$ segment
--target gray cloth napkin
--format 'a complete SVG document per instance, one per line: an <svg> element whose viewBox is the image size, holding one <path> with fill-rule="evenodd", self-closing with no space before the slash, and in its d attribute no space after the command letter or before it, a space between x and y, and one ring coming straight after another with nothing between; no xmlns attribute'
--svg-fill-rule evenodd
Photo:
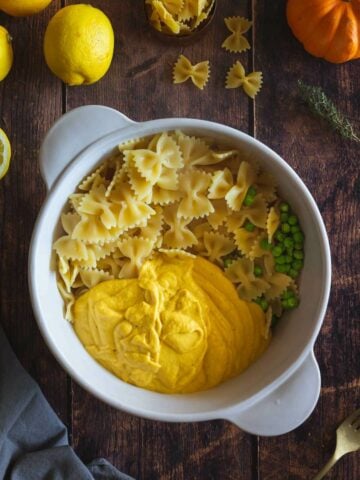
<svg viewBox="0 0 360 480"><path fill-rule="evenodd" d="M0 324L0 480L130 480L134 480L119 471L104 459L99 459L86 466L82 463L68 443L67 429L58 418L44 397L39 387L33 379L27 374L18 361L11 348L3 330Z"/></svg>

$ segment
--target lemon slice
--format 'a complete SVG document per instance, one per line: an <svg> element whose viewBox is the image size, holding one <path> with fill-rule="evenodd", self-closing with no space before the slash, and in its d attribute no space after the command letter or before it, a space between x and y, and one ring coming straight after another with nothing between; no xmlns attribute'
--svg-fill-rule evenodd
<svg viewBox="0 0 360 480"><path fill-rule="evenodd" d="M0 179L4 177L8 170L10 164L11 152L11 148L9 140L7 136L4 131L0 128Z"/></svg>

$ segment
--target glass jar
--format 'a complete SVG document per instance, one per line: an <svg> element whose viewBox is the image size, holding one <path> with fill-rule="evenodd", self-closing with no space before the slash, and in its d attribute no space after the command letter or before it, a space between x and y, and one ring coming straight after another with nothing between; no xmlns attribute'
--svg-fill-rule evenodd
<svg viewBox="0 0 360 480"><path fill-rule="evenodd" d="M206 0L204 7L200 12L185 20L182 17L182 9L176 14L176 7L173 2L171 3L173 10L171 12L166 9L166 0L144 0L145 14L150 27L154 35L161 40L168 43L180 43L182 44L191 43L199 38L207 29L213 20L216 10L216 0ZM183 3L183 8L186 8L186 0Z"/></svg>

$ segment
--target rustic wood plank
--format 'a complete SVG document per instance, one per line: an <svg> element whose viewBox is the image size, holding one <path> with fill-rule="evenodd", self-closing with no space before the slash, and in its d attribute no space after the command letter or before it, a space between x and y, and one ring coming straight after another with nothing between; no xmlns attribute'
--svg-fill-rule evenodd
<svg viewBox="0 0 360 480"><path fill-rule="evenodd" d="M0 249L1 253L0 272L0 315L1 321L12 345L21 362L29 372L40 384L48 400L66 423L68 418L67 389L67 376L54 359L45 345L32 314L27 283L27 263L29 243L35 219L45 195L45 188L39 173L37 158L41 141L49 127L62 112L61 93L61 86L48 71L43 57L42 48L43 33L50 18L60 6L60 1L54 1L50 7L40 14L33 17L17 19L0 13L0 24L5 26L13 37L14 55L14 66L8 77L0 85L0 115L1 127L8 133L13 149L13 156L10 170L7 175L0 183Z"/></svg>
<svg viewBox="0 0 360 480"><path fill-rule="evenodd" d="M85 461L103 455L119 468L141 479L297 479L310 478L328 458L334 445L334 431L343 418L356 407L360 389L358 353L359 349L359 276L355 268L359 263L359 217L360 185L357 146L342 140L309 115L296 96L296 80L300 77L309 82L321 84L346 114L356 122L359 117L359 61L337 66L310 57L292 36L286 25L284 14L285 2L255 2L255 67L264 71L264 87L254 105L236 91L225 91L223 87L226 71L238 57L221 50L220 46L227 33L222 18L229 15L250 15L249 1L237 6L230 0L219 3L217 18L205 37L192 46L180 47L164 45L150 35L142 14L142 0L123 0L119 2L93 1L112 18L117 37L116 54L111 70L101 82L92 86L67 89L66 96L62 99L62 85L47 69L42 56L42 36L48 21L63 2L55 0L46 11L32 18L16 19L0 14L0 23L8 28L14 38L16 64L8 78L0 83L1 125L10 136L14 150L11 171L0 183L0 249L2 256L0 267L0 317L11 342L22 363L40 384L51 404L65 422L70 419L73 407L74 446ZM328 228L333 254L334 270L331 303L316 349L323 377L322 395L317 408L309 420L293 433L278 438L257 440L225 422L219 421L190 424L168 424L143 420L117 411L98 401L74 384L68 396L67 378L45 346L31 313L26 276L28 246L35 217L45 195L36 160L41 138L62 111L62 100L67 109L84 104L97 103L113 106L138 121L168 116L189 116L210 119L252 132L252 114L256 117L255 134L286 158L306 182L318 202ZM190 84L171 85L171 67L180 53L186 53L193 62L210 58L213 76L203 93ZM328 478L357 478L359 455L345 457ZM250 56L243 54L239 58L250 68Z"/></svg>
<svg viewBox="0 0 360 480"><path fill-rule="evenodd" d="M104 104L118 109L133 119L140 121L171 116L179 116L203 118L224 123L246 131L251 130L251 105L246 96L237 91L226 91L224 87L226 73L237 57L219 48L228 33L222 19L227 15L250 15L250 2L243 2L241 6L235 6L231 0L220 2L216 18L204 37L195 44L184 47L163 44L150 33L143 14L143 1L124 0L120 2L92 1L111 18L116 34L116 47L114 61L108 74L97 84L85 87L67 88L65 108L70 109L84 104L95 103ZM73 439L76 450L86 460L98 456L105 456L119 468L139 479L153 480L212 479L252 479L255 467L252 454L255 440L227 422L218 421L193 424L168 424L139 419L116 411L95 399L74 384L73 389ZM203 92L195 88L190 82L176 86L172 84L172 67L181 52L188 55L192 62L210 59L212 74L208 85ZM246 67L251 57L247 54L241 54Z"/></svg>
<svg viewBox="0 0 360 480"><path fill-rule="evenodd" d="M360 391L358 351L360 347L359 312L359 277L357 269L360 261L358 223L360 218L359 173L359 146L343 139L329 130L325 124L316 120L300 102L297 93L297 79L323 87L342 111L359 125L360 97L359 92L360 65L359 61L340 65L333 65L308 55L292 35L286 23L285 14L285 2L255 2L256 25L255 68L264 71L264 87L256 102L255 116L257 137L266 143L286 159L306 183L319 205L330 237L333 259L333 275L331 301L322 330L315 349L322 373L322 389L320 401L314 413L306 423L291 434L271 439L259 439L259 476L262 480L295 479L311 478L327 459L334 448L335 431L339 423L359 405L358 400ZM326 478L341 479L358 478L360 467L359 455L345 457Z"/></svg>

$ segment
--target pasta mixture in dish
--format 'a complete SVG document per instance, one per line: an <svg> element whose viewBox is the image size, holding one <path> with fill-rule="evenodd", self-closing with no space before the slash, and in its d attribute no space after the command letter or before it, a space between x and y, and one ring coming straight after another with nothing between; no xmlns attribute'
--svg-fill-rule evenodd
<svg viewBox="0 0 360 480"><path fill-rule="evenodd" d="M146 138L130 140L120 145L117 150L80 184L77 191L69 197L67 210L60 218L65 233L53 243L57 255L58 287L66 305L66 318L72 322L78 307L101 282L119 279L139 279L143 274L143 266L162 257L162 262L183 261L201 257L218 266L218 274L229 279L241 300L254 305L256 311L261 312L265 323L264 337L269 337L271 328L285 310L296 307L299 301L296 281L303 264L303 235L296 216L289 205L278 196L274 177L243 157L239 150L219 145L211 139L194 137L179 131L160 133Z"/></svg>

